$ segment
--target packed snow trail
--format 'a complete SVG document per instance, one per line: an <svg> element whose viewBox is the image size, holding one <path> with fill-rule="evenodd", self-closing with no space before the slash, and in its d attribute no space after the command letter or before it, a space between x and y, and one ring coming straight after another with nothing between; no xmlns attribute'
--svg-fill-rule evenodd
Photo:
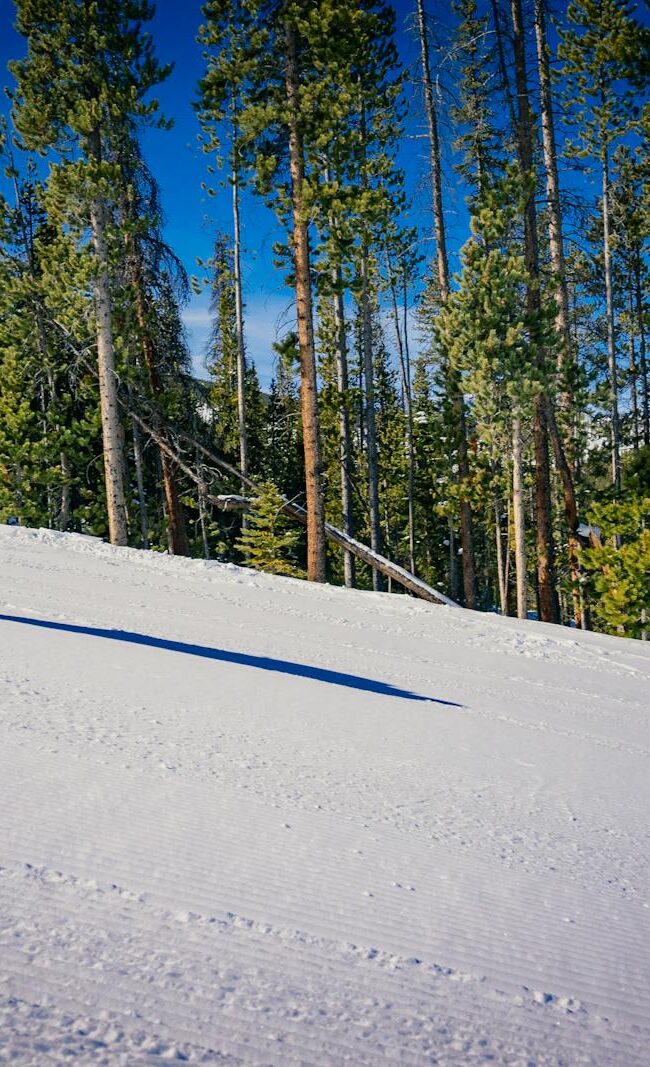
<svg viewBox="0 0 650 1067"><path fill-rule="evenodd" d="M650 1045L650 650L643 644L420 604L413 599L311 586L227 566L120 549L74 535L0 527L0 1063L136 1065L171 1061L253 1065L588 1064L647 1065Z"/></svg>

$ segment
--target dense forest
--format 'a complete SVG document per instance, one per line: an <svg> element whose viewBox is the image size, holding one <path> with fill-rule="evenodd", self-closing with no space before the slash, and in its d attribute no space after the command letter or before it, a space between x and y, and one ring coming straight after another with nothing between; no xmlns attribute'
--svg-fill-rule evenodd
<svg viewBox="0 0 650 1067"><path fill-rule="evenodd" d="M645 638L650 600L650 29L647 11L623 0L577 0L558 12L547 0L453 0L443 5L414 0L399 29L418 43L418 69L400 63L395 11L381 0L206 0L197 34L204 56L203 77L188 89L205 153L206 184L231 204L231 226L213 234L213 255L200 268L209 277L213 314L207 380L194 377L181 316L192 282L166 238L159 186L141 148L144 128L169 125L154 97L175 56L156 56L147 0L16 0L16 28L25 40L24 55L9 64L10 121L0 131L6 191L0 199L0 520L106 537L113 543L239 563L320 581L403 593L412 576L468 607ZM276 344L275 380L263 390L247 347L242 196L257 196L275 212L282 235L275 248L275 270L294 295L293 323ZM403 168L416 129L427 154L428 212L416 208ZM461 255L450 254L451 214L450 181L467 202Z"/></svg>

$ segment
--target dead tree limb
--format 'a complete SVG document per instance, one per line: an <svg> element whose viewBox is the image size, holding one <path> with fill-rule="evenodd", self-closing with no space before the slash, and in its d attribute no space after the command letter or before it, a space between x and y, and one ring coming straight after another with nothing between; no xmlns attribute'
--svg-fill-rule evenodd
<svg viewBox="0 0 650 1067"><path fill-rule="evenodd" d="M432 603L458 607L455 601L411 573L329 523L325 523L325 534L329 540L402 586L415 596ZM200 488L206 500L222 511L249 510L253 505L253 499L235 494L214 494L188 463L183 461L175 448L139 416L131 412L133 419L141 428L190 480ZM258 485L249 477L184 432L179 432L178 437L185 440L206 457L212 465L244 484L256 495L261 491ZM300 505L285 499L283 507L283 512L306 527L307 523L307 511Z"/></svg>

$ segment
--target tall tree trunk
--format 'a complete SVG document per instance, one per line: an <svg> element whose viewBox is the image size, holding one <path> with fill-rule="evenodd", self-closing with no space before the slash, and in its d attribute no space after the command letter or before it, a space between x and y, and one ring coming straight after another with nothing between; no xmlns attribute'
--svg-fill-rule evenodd
<svg viewBox="0 0 650 1067"><path fill-rule="evenodd" d="M304 150L298 98L299 76L297 42L295 29L287 22L285 26L286 70L286 89L289 131L289 156L291 183L293 232L292 234L301 377L301 410L303 433L306 491L307 531L307 574L310 581L325 581L325 558L324 510L319 432L318 397L313 322L313 307L310 268L309 234L304 202Z"/></svg>
<svg viewBox="0 0 650 1067"><path fill-rule="evenodd" d="M372 334L372 315L369 270L369 242L364 234L361 246L361 291L360 304L361 326L361 359L363 371L363 419L367 462L369 519L371 548L378 553L382 553L382 537L379 494L379 478L375 404L373 339ZM361 86L359 82L360 151L362 160L361 181L364 191L368 188L367 175L367 129L365 105ZM372 569L373 590L380 591L385 587L383 577L378 569Z"/></svg>
<svg viewBox="0 0 650 1067"><path fill-rule="evenodd" d="M210 559L210 550L206 517L205 480L200 460L199 452L196 448L196 471L198 476L197 485L197 492L199 516L199 521L201 533L204 557L206 560Z"/></svg>
<svg viewBox="0 0 650 1067"><path fill-rule="evenodd" d="M364 248L362 255L361 274L362 287L361 298L361 339L365 397L364 414L368 475L368 491L371 549L377 553L382 553L382 539L379 504L378 461L375 408L374 373L371 312L369 286L367 250ZM384 588L383 578L378 570L373 569L373 589L378 591Z"/></svg>
<svg viewBox="0 0 650 1067"><path fill-rule="evenodd" d="M97 354L106 498L110 540L112 544L124 546L128 544L127 514L124 481L125 462L123 437L119 414L118 395L112 331L112 311L109 272L109 260L106 239L106 223L104 203L97 197L90 204L90 220L93 244L97 262L97 268L93 283L97 333ZM95 132L89 139L89 154L98 161L101 157L101 143L99 133Z"/></svg>
<svg viewBox="0 0 650 1067"><path fill-rule="evenodd" d="M571 338L569 304L563 236L562 218L553 111L552 87L546 29L546 0L534 0L535 26L540 92L543 153L545 166L550 259L556 287L555 295L557 307L556 326L561 342L558 357L558 368L561 383L560 404L563 411L568 412L572 401L567 390L568 370L572 363L574 347ZM565 515L568 527L568 551L572 582L572 595L575 623L580 626L581 606L579 590L579 547L576 535L577 523L577 505L573 470L567 456L554 412L552 398L548 397L548 420L556 463L562 481Z"/></svg>
<svg viewBox="0 0 650 1067"><path fill-rule="evenodd" d="M169 544L171 553L175 555L188 556L189 552L184 515L172 462L166 454L161 453L161 467L163 488L166 504L166 513L169 526ZM164 390L158 369L155 350L148 323L142 282L138 264L134 278L134 290L136 311L142 351L152 397L157 401L162 395Z"/></svg>
<svg viewBox="0 0 650 1067"><path fill-rule="evenodd" d="M439 288L442 302L448 299L450 288L445 226L442 199L442 177L437 117L433 91L426 24L423 0L416 0L425 106L428 126L436 259ZM472 509L466 491L469 478L469 463L464 400L456 374L449 368L447 376L456 424L458 463L458 481L460 493L460 521L463 580L465 603L468 608L476 608L476 582Z"/></svg>
<svg viewBox="0 0 650 1067"><path fill-rule="evenodd" d="M132 435L136 475L136 481L138 493L138 504L140 520L142 548L146 550L149 548L148 530L148 521L146 495L144 476L144 466L142 450L142 445L139 428L136 422L132 420Z"/></svg>
<svg viewBox="0 0 650 1067"><path fill-rule="evenodd" d="M563 384L566 384L565 369L571 365L573 347L570 330L569 306L563 236L562 218L553 110L552 87L546 29L546 0L534 0L535 26L540 92L542 142L546 181L549 245L550 259L556 287L555 293L557 308L556 327L561 341L558 362ZM563 407L567 407L570 399L564 391L559 397Z"/></svg>
<svg viewBox="0 0 650 1067"><path fill-rule="evenodd" d="M165 392L159 369L157 354L151 332L140 249L128 226L125 230L124 239L128 270L132 287L141 350L151 395L154 401L159 401ZM174 555L189 556L189 551L184 514L178 491L173 464L168 455L160 453L163 490L165 494L169 552ZM126 186L126 176L123 170L122 177L123 184L121 210L126 221L134 221L134 212Z"/></svg>
<svg viewBox="0 0 650 1067"><path fill-rule="evenodd" d="M607 347L610 401L612 482L618 494L621 489L620 431L616 351L616 332L613 295L610 220L610 171L608 146L603 135L603 145L601 158L602 172L602 200L603 246L606 298Z"/></svg>
<svg viewBox="0 0 650 1067"><path fill-rule="evenodd" d="M637 247L634 261L636 312L638 326L639 348L639 367L641 380L643 440L644 446L650 446L650 384L649 380L646 337L642 288L641 283L642 265L640 248Z"/></svg>
<svg viewBox="0 0 650 1067"><path fill-rule="evenodd" d="M237 144L238 130L235 121L233 125L232 186L233 235L234 242L233 253L237 354L237 393L238 427L240 451L240 469L244 475L248 475L248 447L246 401L246 365L243 318L243 305L241 267L241 242L240 229L238 148ZM245 513L241 522L244 528L247 526Z"/></svg>
<svg viewBox="0 0 650 1067"><path fill-rule="evenodd" d="M629 335L629 371L631 391L632 435L632 446L635 451L639 450L640 438L639 405L638 388L638 368L636 358L636 352L634 322L635 324L633 278L630 276L630 287L628 295Z"/></svg>
<svg viewBox="0 0 650 1067"><path fill-rule="evenodd" d="M407 284L406 273L403 275L403 327L404 367L406 384L407 414L408 505L409 554L412 573L416 574L415 487L416 461L414 437L413 403L411 381L411 366L407 298Z"/></svg>
<svg viewBox="0 0 650 1067"><path fill-rule="evenodd" d="M537 554L537 577L541 620L547 622L559 623L559 604L556 590L552 514L547 413L547 401L541 392L535 399L534 420L536 544ZM524 31L521 0L511 0L511 7L517 100L515 135L522 174L527 177L534 176L533 139L533 121L529 98ZM530 191L524 213L524 252L526 265L531 281L527 291L527 306L532 319L537 319L541 309L540 278L535 193Z"/></svg>
<svg viewBox="0 0 650 1067"><path fill-rule="evenodd" d="M513 509L517 603L517 616L522 619L527 618L527 592L525 526L525 509L523 495L523 470L521 420L518 413L513 416L512 429L513 500Z"/></svg>
<svg viewBox="0 0 650 1067"><path fill-rule="evenodd" d="M396 283L388 250L386 256L388 274L392 300L393 317L397 343L399 368L401 381L404 413L406 418L407 497L408 513L409 565L411 572L415 574L415 540L414 517L414 468L413 423L410 371L410 365L406 327L406 314L404 318L404 328L402 332L397 298Z"/></svg>
<svg viewBox="0 0 650 1067"><path fill-rule="evenodd" d="M501 614L505 616L508 611L507 580L504 563L503 544L500 509L498 497L495 494L494 501L495 533L495 545L497 560L497 568L500 604Z"/></svg>
<svg viewBox="0 0 650 1067"><path fill-rule="evenodd" d="M336 333L336 362L337 384L339 396L339 444L342 520L343 530L349 537L354 537L354 522L352 484L352 444L350 424L348 360L347 339L342 287L342 277L340 267L335 272L334 314ZM344 580L346 587L355 587L355 561L353 556L347 549L344 553Z"/></svg>

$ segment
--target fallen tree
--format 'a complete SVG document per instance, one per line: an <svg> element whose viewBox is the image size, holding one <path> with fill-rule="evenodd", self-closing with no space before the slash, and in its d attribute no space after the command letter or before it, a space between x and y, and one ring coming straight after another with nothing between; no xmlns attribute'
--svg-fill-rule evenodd
<svg viewBox="0 0 650 1067"><path fill-rule="evenodd" d="M177 431L177 437L185 441L204 456L213 467L230 476L251 490L251 497L234 494L214 494L207 483L166 439L135 412L129 409L129 414L140 427L189 479L195 483L209 503L223 511L246 511L254 507L254 497L260 493L259 486L251 479L225 460L209 450L202 444L183 431ZM328 539L395 582L417 597L431 603L459 608L457 603L407 570L348 535L330 523L325 523L325 532ZM283 512L305 526L307 522L307 512L301 505L284 498Z"/></svg>

